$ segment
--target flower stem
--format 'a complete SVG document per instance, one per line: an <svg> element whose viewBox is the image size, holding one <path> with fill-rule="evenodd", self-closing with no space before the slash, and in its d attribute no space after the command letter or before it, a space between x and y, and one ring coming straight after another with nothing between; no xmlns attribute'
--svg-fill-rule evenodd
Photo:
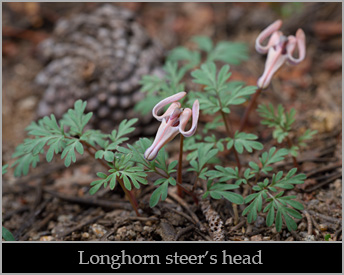
<svg viewBox="0 0 344 275"><path fill-rule="evenodd" d="M181 198L183 195L182 188L180 187L182 183L182 166L183 150L183 146L184 136L182 135L180 135L180 140L179 157L178 166L177 179L177 183L181 184L177 186L177 193Z"/></svg>
<svg viewBox="0 0 344 275"><path fill-rule="evenodd" d="M224 112L221 109L221 114L225 127L228 137L234 138L233 137L233 133L232 133L228 124L228 121ZM233 147L234 154L237 164L237 166L240 172L241 169L241 165L239 157L237 152L235 148Z"/></svg>
<svg viewBox="0 0 344 275"><path fill-rule="evenodd" d="M294 167L298 169L299 171L299 167L296 157L292 156ZM293 144L290 138L289 137L288 135L286 139L288 144L288 145L290 149L293 147Z"/></svg>
<svg viewBox="0 0 344 275"><path fill-rule="evenodd" d="M240 125L239 132L240 132L245 128L249 115L251 111L254 107L258 97L261 93L262 92L262 88L257 88L257 89L255 93L251 98L250 102L246 109L243 117L242 118Z"/></svg>
<svg viewBox="0 0 344 275"><path fill-rule="evenodd" d="M126 189L124 185L123 180L121 179L117 176L116 178L117 182L118 182L125 193L129 200L129 201L134 209L137 216L141 216L140 215L138 211L138 204L136 199L132 192Z"/></svg>

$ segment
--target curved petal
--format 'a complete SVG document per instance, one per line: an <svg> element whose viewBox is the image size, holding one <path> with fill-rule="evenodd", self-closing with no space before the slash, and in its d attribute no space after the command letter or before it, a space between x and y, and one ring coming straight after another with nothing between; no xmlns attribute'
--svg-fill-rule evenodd
<svg viewBox="0 0 344 275"><path fill-rule="evenodd" d="M272 77L277 70L286 62L287 56L282 54L282 47L281 49L280 47L275 50L274 48L270 48L268 54L263 75L259 78L257 83L258 87L263 89L267 88L271 81Z"/></svg>
<svg viewBox="0 0 344 275"><path fill-rule="evenodd" d="M154 141L152 145L145 151L144 155L145 159L149 160L150 161L154 159L157 155L159 151L163 146L174 138L179 132L179 130L177 126L172 128L171 123L166 123L166 120L164 119L161 124L159 128Z"/></svg>
<svg viewBox="0 0 344 275"><path fill-rule="evenodd" d="M278 38L276 35L272 36L271 37L267 45L265 46L262 45L263 41L278 30L279 30L282 25L282 20L276 20L275 22L271 24L260 33L256 40L255 47L258 52L262 54L263 54L267 53L270 47L275 44L278 43Z"/></svg>
<svg viewBox="0 0 344 275"><path fill-rule="evenodd" d="M192 111L188 108L186 108L180 116L180 120L179 129L180 132L183 136L188 137L192 136L195 132L197 128L198 121L199 115L199 102L200 101L196 100L195 101L193 104ZM191 116L192 113L192 123L191 128L187 131L185 131L185 128Z"/></svg>
<svg viewBox="0 0 344 275"><path fill-rule="evenodd" d="M173 111L176 107L180 108L181 106L179 102L176 102L179 100L183 98L186 94L186 92L180 92L176 94L166 98L161 101L157 104L155 106L152 111L153 116L157 119L157 120L162 121L162 119L173 112ZM168 109L163 115L159 116L158 115L159 110L166 106L168 104L172 103L174 102L178 105L171 105Z"/></svg>
<svg viewBox="0 0 344 275"><path fill-rule="evenodd" d="M287 50L288 60L291 64L295 65L300 63L300 62L304 60L306 53L306 49L305 45L306 41L305 34L302 29L298 29L296 33L296 38L293 36L289 36L288 39L289 41L287 46ZM298 58L294 58L293 55L294 50L296 45L297 45L298 49Z"/></svg>

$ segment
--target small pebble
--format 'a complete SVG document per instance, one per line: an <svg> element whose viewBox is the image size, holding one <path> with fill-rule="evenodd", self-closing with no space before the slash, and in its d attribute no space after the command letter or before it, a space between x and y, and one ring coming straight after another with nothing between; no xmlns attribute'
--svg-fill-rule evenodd
<svg viewBox="0 0 344 275"><path fill-rule="evenodd" d="M54 237L50 236L43 236L41 237L40 237L39 241L53 241L54 239Z"/></svg>
<svg viewBox="0 0 344 275"><path fill-rule="evenodd" d="M108 232L104 229L104 227L98 224L94 224L90 226L91 231L98 237L100 238L101 237L106 233Z"/></svg>

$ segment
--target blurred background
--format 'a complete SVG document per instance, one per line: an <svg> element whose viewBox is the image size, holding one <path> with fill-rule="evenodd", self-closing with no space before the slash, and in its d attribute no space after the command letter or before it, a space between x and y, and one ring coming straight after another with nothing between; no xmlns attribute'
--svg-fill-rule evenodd
<svg viewBox="0 0 344 275"><path fill-rule="evenodd" d="M307 39L307 59L298 66L284 66L279 72L274 83L276 89L283 89L283 93L272 93L273 97L283 97L285 102L302 105L297 109L312 110L312 119L319 120L321 130L331 130L341 117L341 85L342 53L341 3L114 3L109 5L119 6L134 13L129 16L128 22L136 21L159 49L159 53L153 55L150 59L158 59L162 63L167 51L179 45L187 45L193 35L207 35L215 41L224 40L246 42L249 47L250 59L240 66L232 66L233 78L245 81L249 85L254 85L262 72L266 56L254 52L254 41L261 30L277 19L283 19L282 31L287 35L292 34L300 27L305 31ZM3 117L3 157L7 160L16 145L23 140L24 128L36 117L40 105L42 114L60 110L43 108L40 104L47 89L52 82L64 82L66 78L58 68L52 73L61 75L59 80L50 75L44 80L37 79L37 75L48 67L49 62L56 56L59 49L48 45L42 48L43 42L58 35L57 23L62 20L72 20L66 28L78 33L82 37L87 37L87 31L78 28L77 16L91 14L103 4L99 3L31 3L3 3L3 45L2 49L3 63L2 67L3 75L2 113ZM67 98L69 93L76 93L76 83L71 81L66 92L57 90L55 94L61 93L63 98ZM120 102L120 108L132 100L134 95L130 94ZM99 93L102 87L94 86L88 90ZM105 47L106 41L98 40L99 47ZM106 85L106 76L99 76L100 82L104 80ZM53 96L52 100L56 106L58 99ZM150 73L149 69L141 68L143 72ZM308 100L299 101L295 100L303 97ZM66 105L66 101L61 99L61 105ZM106 117L107 109L101 111ZM121 116L120 110L117 115L120 120ZM139 82L136 76L133 81ZM123 28L127 32L133 31ZM82 86L84 90L90 88ZM130 110L131 106L124 110Z"/></svg>

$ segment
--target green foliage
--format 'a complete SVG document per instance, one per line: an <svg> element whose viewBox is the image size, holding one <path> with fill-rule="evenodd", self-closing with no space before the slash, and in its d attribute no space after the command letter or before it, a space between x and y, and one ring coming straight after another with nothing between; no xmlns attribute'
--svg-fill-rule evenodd
<svg viewBox="0 0 344 275"><path fill-rule="evenodd" d="M288 155L288 150L284 148L277 150L276 147L272 147L269 151L270 152L264 152L259 159L260 163L258 164L254 162L253 161L249 162L249 165L252 169L252 173L257 174L261 173L268 174L268 172L272 171L274 169L271 165L278 162L283 160L286 155Z"/></svg>
<svg viewBox="0 0 344 275"><path fill-rule="evenodd" d="M91 118L92 116L92 112L85 114L84 113L87 103L88 102L84 102L81 100L77 100L74 105L74 109L69 109L66 114L63 115L63 120L62 118L61 123L65 126L69 126L70 128L70 134L74 136L74 135L81 136L84 128Z"/></svg>
<svg viewBox="0 0 344 275"><path fill-rule="evenodd" d="M295 218L300 220L303 207L301 203L295 200L296 196L283 196L285 191L293 189L296 184L302 184L307 177L303 174L296 174L297 170L292 168L287 174L280 171L272 174L274 164L283 160L287 154L297 155L300 148L314 135L315 131L307 130L297 140L296 145L278 150L274 147L260 155L258 162L250 161L245 170L237 167L224 167L219 165L218 153L233 149L240 154L251 153L255 150L262 150L263 146L256 135L237 131L233 137L225 137L220 133L215 131L230 124L227 117L233 107L245 103L250 96L256 92L257 86L245 86L245 82L231 81L230 65L226 64L218 66L220 62L237 65L248 58L248 47L242 43L222 41L215 43L207 36L196 36L192 38L196 48L177 47L170 52L164 67L162 76L146 75L141 79L142 91L147 95L134 107L142 113L148 113L160 101L185 89L184 80L190 72L192 80L200 90L188 92L186 100L182 103L184 107L192 104L195 99L199 99L201 112L212 116L204 126L203 131L185 140L184 149L188 154L189 167L187 171L196 173L195 187L199 179L207 180L207 187L202 198L225 199L235 204L248 204L241 215L247 215L248 222L254 222L260 213L266 213L266 225L271 226L275 223L276 230L281 231L284 222L289 230L296 230ZM89 193L93 195L102 187L113 190L118 183L127 191L148 184L147 176L150 172L159 176L154 183L156 189L152 192L149 203L150 207L154 207L161 201L167 200L169 186L178 185L174 177L178 161L168 162L168 153L162 148L153 161L147 161L144 157L144 152L153 144L151 139L141 138L133 144L123 144L129 140L128 135L135 130L133 126L139 119L124 120L109 134L105 134L98 130L84 130L93 113L85 113L87 103L78 99L72 109L68 110L58 122L53 114L31 123L26 129L29 138L17 147L13 156L16 160L13 165L15 176L26 175L31 167L35 167L40 160L42 154L49 163L55 156L60 154L66 167L76 162L77 154L82 155L86 150L103 164L109 167L106 172L97 172L98 179L92 182ZM273 136L279 144L289 138L295 118L295 110L285 111L282 105L275 107L270 104L258 106L258 111L262 119L262 124L273 128ZM252 186L252 193L245 198L236 192L241 184L246 184L245 188ZM3 175L7 170L7 165L3 165ZM228 127L227 134L231 133Z"/></svg>
<svg viewBox="0 0 344 275"><path fill-rule="evenodd" d="M331 237L331 234L326 234L324 237L325 242L326 241L329 241Z"/></svg>
<svg viewBox="0 0 344 275"><path fill-rule="evenodd" d="M284 178L282 170L276 174L273 174L271 181L267 178L253 186L252 190L257 192L249 195L245 198L245 203L250 203L243 211L242 216L247 215L248 222L250 223L256 220L258 216L258 212L267 212L266 221L267 226L271 226L275 222L276 231L280 232L282 227L283 222L283 218L288 229L289 230L296 230L297 227L295 222L292 217L299 219L303 218L297 210L303 210L303 205L299 202L294 200L297 196L284 196L283 198L284 191L278 193L278 189L293 189L295 184L302 184L306 178L305 174L294 175L298 169L294 168L289 171ZM265 202L265 207L263 210L263 205Z"/></svg>
<svg viewBox="0 0 344 275"><path fill-rule="evenodd" d="M26 129L27 133L30 138L25 139L23 143L18 145L12 157L16 159L12 166L15 167L14 174L17 177L28 174L30 167L35 167L40 160L40 155L45 154L46 162L51 162L55 155L61 154L61 159L64 159L64 163L66 167L70 166L72 162L75 163L77 157L76 153L83 155L84 151L84 142L94 147L99 146L103 149L97 151L95 155L95 159L104 159L109 162L113 161L115 156L114 152L120 144L128 140L126 136L136 129L132 126L138 119L124 120L120 123L118 130L113 130L111 135L107 135L98 130L90 130L84 131L85 126L92 116L92 113L83 114L87 103L79 100L74 103L74 109L68 110L61 120L57 121L54 115L47 116L41 119L36 122L32 122Z"/></svg>
<svg viewBox="0 0 344 275"><path fill-rule="evenodd" d="M170 164L167 164L168 155L166 151L162 148L159 152L156 158L152 161L147 161L144 157L144 152L152 145L152 141L146 138L141 138L133 145L128 144L128 148L120 147L118 149L121 154L126 155L131 154L131 161L141 169L147 173L150 172L156 173L162 177L155 181L154 185L160 185L152 194L150 200L150 207L156 206L160 199L164 201L167 197L169 185L176 185L176 180L170 174L176 172L175 168L178 162L173 160Z"/></svg>
<svg viewBox="0 0 344 275"><path fill-rule="evenodd" d="M11 167L15 167L14 174L15 177L19 177L23 175L27 175L29 171L30 165L34 168L36 167L40 159L38 154L34 155L30 152L25 152L25 144L27 140L28 139L26 139L23 144L18 145L15 150L14 155L13 153L12 158L17 158Z"/></svg>
<svg viewBox="0 0 344 275"><path fill-rule="evenodd" d="M259 105L257 110L259 114L263 120L260 122L264 125L275 128L273 132L273 136L279 144L286 138L291 130L293 124L295 120L295 114L296 112L294 108L293 108L288 112L285 111L283 106L280 103L277 107L277 111L271 103L267 106L263 105Z"/></svg>
<svg viewBox="0 0 344 275"><path fill-rule="evenodd" d="M254 141L259 138L255 135L237 131L234 136L233 138L227 138L228 142L227 145L227 149L231 149L234 145L235 150L239 153L242 154L244 150L244 149L250 153L252 153L254 148L256 150L263 150L263 146L260 142Z"/></svg>
<svg viewBox="0 0 344 275"><path fill-rule="evenodd" d="M2 175L3 175L8 172L7 171L9 165L7 164L5 165L3 165L2 168Z"/></svg>
<svg viewBox="0 0 344 275"><path fill-rule="evenodd" d="M41 119L37 122L33 122L26 128L27 134L32 138L25 139L23 143L17 146L16 150L12 157L17 158L12 167L15 167L14 174L17 177L28 174L30 166L35 167L40 159L40 154L44 154L45 150L45 147L49 147L46 151L46 161L51 162L54 156L61 153L61 159L65 158L65 164L67 168L71 163L76 161L76 156L75 151L82 155L84 151L83 144L79 141L79 137L83 135L83 130L93 113L83 114L86 107L86 102L79 100L74 103L74 109L70 109L63 117L60 121L57 121L54 115L47 116ZM69 127L68 131L64 130Z"/></svg>
<svg viewBox="0 0 344 275"><path fill-rule="evenodd" d="M163 173L164 176L168 177L172 173L176 171L174 168L177 164L177 161L174 161L167 165L168 154L163 148L160 150L156 158L152 161L147 161L144 157L144 152L151 146L152 142L149 138L141 138L133 145L127 144L128 148L120 147L118 149L121 153L126 154L132 154L131 160L136 163L136 165L143 168L148 172Z"/></svg>
<svg viewBox="0 0 344 275"><path fill-rule="evenodd" d="M7 229L3 226L2 227L2 238L6 241L15 241L15 239L12 233Z"/></svg>
<svg viewBox="0 0 344 275"><path fill-rule="evenodd" d="M208 169L208 168L204 166L214 157L215 157L218 152L218 149L212 149L212 144L204 144L203 146L199 146L197 150L197 159L194 159L190 161L191 168L188 169L188 171L195 171L197 174L198 178L205 179L205 174Z"/></svg>
<svg viewBox="0 0 344 275"><path fill-rule="evenodd" d="M135 166L135 164L132 160L132 155L130 154L124 155L126 154L118 154L115 158L114 164L112 169L108 170L109 175L102 173L96 173L102 179L92 182L91 185L92 187L89 192L93 195L99 190L102 185L105 189L109 183L111 191L115 188L118 178L122 180L125 188L130 191L133 184L135 188L140 189L140 184L148 184L147 179L146 180L147 175L144 171L142 167Z"/></svg>
<svg viewBox="0 0 344 275"><path fill-rule="evenodd" d="M311 140L313 137L317 132L318 131L314 130L313 131L309 129L307 129L302 135L297 138L297 143L300 147L304 147L308 145L304 142L307 140Z"/></svg>
<svg viewBox="0 0 344 275"><path fill-rule="evenodd" d="M235 185L239 185L242 183L247 184L250 178L254 177L254 176L249 168L245 170L243 177L240 175L238 167L234 167L236 168L234 169L230 167L223 167L218 165L214 167L217 170L211 170L206 173L206 176L211 180L217 179L220 182L226 182L230 180L235 180Z"/></svg>
<svg viewBox="0 0 344 275"><path fill-rule="evenodd" d="M230 184L219 183L215 183L207 190L203 196L203 198L205 198L210 195L213 199L219 199L224 198L233 203L238 204L242 204L244 201L243 197L239 194L233 192L227 191L239 188L239 186L238 185Z"/></svg>
<svg viewBox="0 0 344 275"><path fill-rule="evenodd" d="M294 108L293 108L287 113L284 108L281 104L278 105L276 111L274 107L271 103L267 105L259 105L257 110L262 119L261 123L271 128L274 128L273 133L273 137L278 141L276 142L281 143L286 140L292 131L293 131L292 126L295 121L295 116L296 112ZM292 156L297 157L300 147L305 147L306 145L305 141L312 139L313 135L317 133L317 131L312 131L308 128L302 136L298 137L295 145L293 145L289 148L289 152Z"/></svg>
<svg viewBox="0 0 344 275"><path fill-rule="evenodd" d="M255 86L242 87L242 83L233 81L228 83L231 74L229 71L229 65L224 65L217 74L217 72L215 63L210 62L201 65L201 68L192 72L193 82L199 84L204 85L204 91L207 93L196 93L200 103L200 109L209 114L214 114L219 111L226 113L230 113L230 105L238 105L243 103L247 100L246 96L253 94L256 90ZM194 94L191 98L195 97Z"/></svg>
<svg viewBox="0 0 344 275"><path fill-rule="evenodd" d="M64 163L66 167L69 167L72 161L75 163L76 161L76 156L75 151L82 155L84 153L84 149L82 143L77 139L72 139L67 142L66 146L63 151L61 155L62 160L64 158L65 158L65 162Z"/></svg>
<svg viewBox="0 0 344 275"><path fill-rule="evenodd" d="M140 83L142 86L141 91L146 93L145 97L137 104L136 103L135 109L143 114L148 114L159 101L176 93L180 92L184 90L185 84L181 81L187 71L183 68L178 68L178 62L167 61L163 69L165 73L162 78L152 75L153 76L147 75L143 77Z"/></svg>
<svg viewBox="0 0 344 275"><path fill-rule="evenodd" d="M188 67L193 68L197 66L201 61L201 51L205 52L206 56L205 62L216 61L220 61L231 64L237 65L244 61L248 59L248 46L244 43L236 42L220 41L215 45L209 37L205 36L195 36L191 39L196 44L198 49L193 50L189 50L188 48L180 46L172 50L169 55L167 59L174 61L182 61L187 64Z"/></svg>
<svg viewBox="0 0 344 275"><path fill-rule="evenodd" d="M104 137L108 137L112 141L111 144L108 140L103 143L102 144L103 149L96 152L95 157L97 159L104 159L109 162L113 162L114 160L115 155L113 151L117 150L119 145L128 140L129 138L125 136L131 133L136 129L132 127L130 127L138 121L137 117L132 119L128 121L127 119L126 119L122 121L118 127L118 130L113 130L110 135Z"/></svg>
<svg viewBox="0 0 344 275"><path fill-rule="evenodd" d="M171 185L175 186L176 185L176 181L173 177L169 177L167 178L161 178L155 181L154 185L159 185L159 186L151 195L149 204L151 208L155 207L158 203L160 199L163 201L167 198L168 192L168 186Z"/></svg>

